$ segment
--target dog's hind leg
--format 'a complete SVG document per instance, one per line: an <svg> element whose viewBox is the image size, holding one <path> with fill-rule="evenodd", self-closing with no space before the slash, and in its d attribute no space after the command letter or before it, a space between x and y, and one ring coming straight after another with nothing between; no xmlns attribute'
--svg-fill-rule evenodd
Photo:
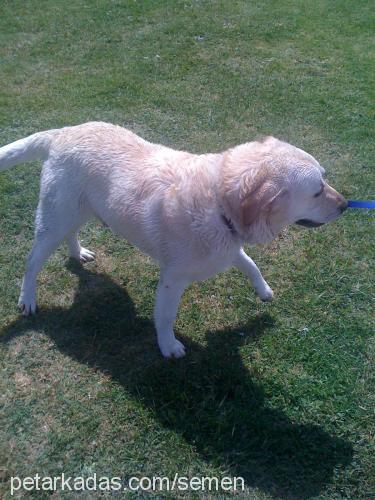
<svg viewBox="0 0 375 500"><path fill-rule="evenodd" d="M36 213L35 230L35 235L32 249L27 260L26 271L24 275L18 304L25 316L36 312L36 300L37 276L46 261L68 235L76 234L77 229L88 220L90 214L87 207L82 207L79 202L79 198L76 192L64 190L70 194L65 197L59 196L62 187L52 183L44 182L42 177L40 199ZM76 236L75 245L79 244ZM71 237L69 241L73 241Z"/></svg>
<svg viewBox="0 0 375 500"><path fill-rule="evenodd" d="M71 257L84 263L91 261L95 259L95 253L81 246L78 237L78 231L74 231L66 237L66 241L69 251Z"/></svg>
<svg viewBox="0 0 375 500"><path fill-rule="evenodd" d="M69 240L76 250L80 252L80 259L83 260L83 256L93 259L93 253L85 249L80 246L77 237L77 232L72 233L70 228L62 226L58 227L54 225L51 227L41 229L37 227L34 240L33 246L27 260L26 271L23 280L18 304L24 316L36 313L36 300L37 276L46 261L63 241L67 234L75 234L75 240L69 235Z"/></svg>
<svg viewBox="0 0 375 500"><path fill-rule="evenodd" d="M23 278L20 296L18 303L23 315L28 316L31 312L33 315L36 311L36 298L37 276L44 263L59 245L63 239L57 232L57 234L52 230L46 230L44 231L36 231L35 237L32 249L28 257L26 267L26 271Z"/></svg>

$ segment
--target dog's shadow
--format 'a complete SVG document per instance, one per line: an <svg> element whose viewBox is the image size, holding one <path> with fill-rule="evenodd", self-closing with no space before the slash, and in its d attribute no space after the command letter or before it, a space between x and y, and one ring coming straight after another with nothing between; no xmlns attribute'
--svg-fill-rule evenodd
<svg viewBox="0 0 375 500"><path fill-rule="evenodd" d="M260 383L252 379L239 354L241 343L255 341L268 328L272 328L272 319L267 313L232 331L226 330L207 333L204 347L186 338L181 338L189 351L186 358L174 361L163 360L157 349L153 324L150 319L143 319L137 315L132 301L125 291L105 275L92 272L69 260L68 268L79 276L79 286L71 309L55 308L41 311L35 318L17 320L0 333L3 344L33 327L44 332L53 340L60 351L79 361L107 373L150 410L162 425L179 433L207 460L230 471L234 476L242 476L248 486L281 496L304 498L317 495L330 480L335 468L350 463L352 454L351 445L344 440L329 434L318 425L306 425L292 421L279 410L269 407Z"/></svg>

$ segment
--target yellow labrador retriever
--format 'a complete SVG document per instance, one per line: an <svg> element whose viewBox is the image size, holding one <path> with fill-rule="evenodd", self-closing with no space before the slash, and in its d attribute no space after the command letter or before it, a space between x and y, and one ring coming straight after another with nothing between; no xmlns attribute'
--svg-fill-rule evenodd
<svg viewBox="0 0 375 500"><path fill-rule="evenodd" d="M272 300L273 293L255 264L242 248L244 243L255 244L270 241L288 224L296 223L308 227L316 227L337 218L347 207L347 201L323 180L324 170L312 156L300 149L271 137L259 142L248 142L221 153L197 155L150 143L124 128L106 123L94 122L38 133L0 148L0 169L4 170L16 164L41 158L44 162L41 177L40 197L36 217L35 240L28 259L19 300L24 316L36 311L36 277L46 260L65 238L71 256L84 262L94 258L94 253L80 245L77 235L80 227L92 216L96 216L159 263L161 271L156 297L154 318L160 350L165 357L181 357L186 353L183 344L174 337L173 327L181 296L186 286L194 280L203 280L234 265L249 277L259 297L266 301Z"/></svg>

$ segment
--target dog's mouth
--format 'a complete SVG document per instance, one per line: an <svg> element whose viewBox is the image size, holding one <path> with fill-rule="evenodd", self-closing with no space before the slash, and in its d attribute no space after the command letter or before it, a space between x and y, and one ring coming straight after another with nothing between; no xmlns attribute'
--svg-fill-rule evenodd
<svg viewBox="0 0 375 500"><path fill-rule="evenodd" d="M307 219L301 219L295 222L295 223L304 227L311 228L312 228L318 227L323 225L325 224L321 222L317 222Z"/></svg>

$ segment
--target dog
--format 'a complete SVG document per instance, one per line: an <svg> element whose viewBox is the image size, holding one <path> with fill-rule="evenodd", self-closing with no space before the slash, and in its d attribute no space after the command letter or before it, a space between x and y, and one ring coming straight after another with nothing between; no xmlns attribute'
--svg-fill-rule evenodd
<svg viewBox="0 0 375 500"><path fill-rule="evenodd" d="M287 226L295 223L309 228L320 226L339 217L347 207L347 200L324 181L324 170L311 155L298 148L272 137L239 145L220 153L197 155L148 142L125 128L107 123L91 122L85 124L40 132L0 148L0 171L27 161L42 159L44 163L41 174L40 196L36 215L34 244L28 258L18 303L24 315L36 312L37 276L44 263L64 239L72 257L86 263L96 257L93 252L81 246L78 237L79 228L91 217L96 217L151 257L160 265L160 279L157 287L154 318L159 347L163 356L178 358L185 355L184 345L175 338L173 327L183 290L194 280L204 280L234 265L248 277L261 301L272 301L273 293L255 263L243 250L243 244L262 244L270 241Z"/></svg>

